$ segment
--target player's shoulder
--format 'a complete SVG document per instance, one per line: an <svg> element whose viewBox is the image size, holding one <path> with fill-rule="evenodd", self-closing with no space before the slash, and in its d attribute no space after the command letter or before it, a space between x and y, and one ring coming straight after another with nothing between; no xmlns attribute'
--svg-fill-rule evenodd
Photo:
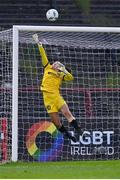
<svg viewBox="0 0 120 180"><path fill-rule="evenodd" d="M48 69L52 67L52 65L48 62L44 67L44 69Z"/></svg>

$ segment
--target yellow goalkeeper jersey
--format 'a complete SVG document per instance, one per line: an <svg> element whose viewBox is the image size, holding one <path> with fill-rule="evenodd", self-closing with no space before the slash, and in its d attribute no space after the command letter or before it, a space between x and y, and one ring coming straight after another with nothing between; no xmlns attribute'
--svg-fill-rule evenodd
<svg viewBox="0 0 120 180"><path fill-rule="evenodd" d="M44 46L38 45L41 57L42 57L42 64L44 68L44 73L41 86L40 87L41 90L46 92L55 93L59 93L59 91L61 84L63 80L66 81L74 80L73 79L73 78L72 74L68 72L69 73L65 74L62 72L58 72L53 69L49 62L45 51L43 47Z"/></svg>

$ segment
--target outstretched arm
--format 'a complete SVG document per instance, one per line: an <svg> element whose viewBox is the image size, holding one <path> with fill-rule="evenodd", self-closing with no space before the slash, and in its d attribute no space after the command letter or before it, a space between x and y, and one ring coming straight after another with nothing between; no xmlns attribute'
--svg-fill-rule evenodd
<svg viewBox="0 0 120 180"><path fill-rule="evenodd" d="M42 57L42 61L43 67L46 67L49 63L46 53L43 47L41 42L39 41L38 36L39 35L35 34L32 36L35 42L37 43L41 57Z"/></svg>

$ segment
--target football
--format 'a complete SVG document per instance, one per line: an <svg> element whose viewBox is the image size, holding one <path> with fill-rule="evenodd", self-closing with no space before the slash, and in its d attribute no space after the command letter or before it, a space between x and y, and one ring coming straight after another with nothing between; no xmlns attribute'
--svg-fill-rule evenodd
<svg viewBox="0 0 120 180"><path fill-rule="evenodd" d="M58 19L59 15L58 11L55 9L49 9L46 13L46 18L50 21L56 21Z"/></svg>

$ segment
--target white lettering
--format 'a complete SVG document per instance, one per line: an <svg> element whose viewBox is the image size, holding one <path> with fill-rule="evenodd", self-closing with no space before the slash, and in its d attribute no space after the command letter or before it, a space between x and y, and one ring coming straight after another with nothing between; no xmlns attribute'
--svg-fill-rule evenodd
<svg viewBox="0 0 120 180"><path fill-rule="evenodd" d="M91 132L85 131L83 136L80 136L80 142L85 145L91 144L91 140L90 133Z"/></svg>
<svg viewBox="0 0 120 180"><path fill-rule="evenodd" d="M101 145L105 140L106 142L106 144L109 145L111 144L111 140L112 136L114 133L114 131L102 131L104 132L98 131L94 131L91 133L88 131L84 131L83 135L79 137L79 138L78 142L74 143L76 142L71 141L71 145L79 145L80 143L84 145L88 145L90 144L97 145ZM74 133L72 130L72 134L74 135Z"/></svg>
<svg viewBox="0 0 120 180"><path fill-rule="evenodd" d="M114 132L112 131L103 131L103 133L107 135L107 143L108 145L112 142L111 141L110 139L112 134L114 134Z"/></svg>
<svg viewBox="0 0 120 180"><path fill-rule="evenodd" d="M74 155L78 154L76 155L79 155L79 147L75 146L73 146L73 149L72 154Z"/></svg>
<svg viewBox="0 0 120 180"><path fill-rule="evenodd" d="M83 147L75 146L71 146L71 155L84 155L82 156L87 155L95 155L95 152L90 149L92 148L88 147ZM107 150L104 152L106 155L113 155L114 153L114 148L112 147L103 147Z"/></svg>
<svg viewBox="0 0 120 180"><path fill-rule="evenodd" d="M98 145L98 144L102 144L103 142L103 133L99 131L93 131L93 144Z"/></svg>
<svg viewBox="0 0 120 180"><path fill-rule="evenodd" d="M113 155L114 153L114 148L112 147L107 147L107 154L109 155Z"/></svg>

